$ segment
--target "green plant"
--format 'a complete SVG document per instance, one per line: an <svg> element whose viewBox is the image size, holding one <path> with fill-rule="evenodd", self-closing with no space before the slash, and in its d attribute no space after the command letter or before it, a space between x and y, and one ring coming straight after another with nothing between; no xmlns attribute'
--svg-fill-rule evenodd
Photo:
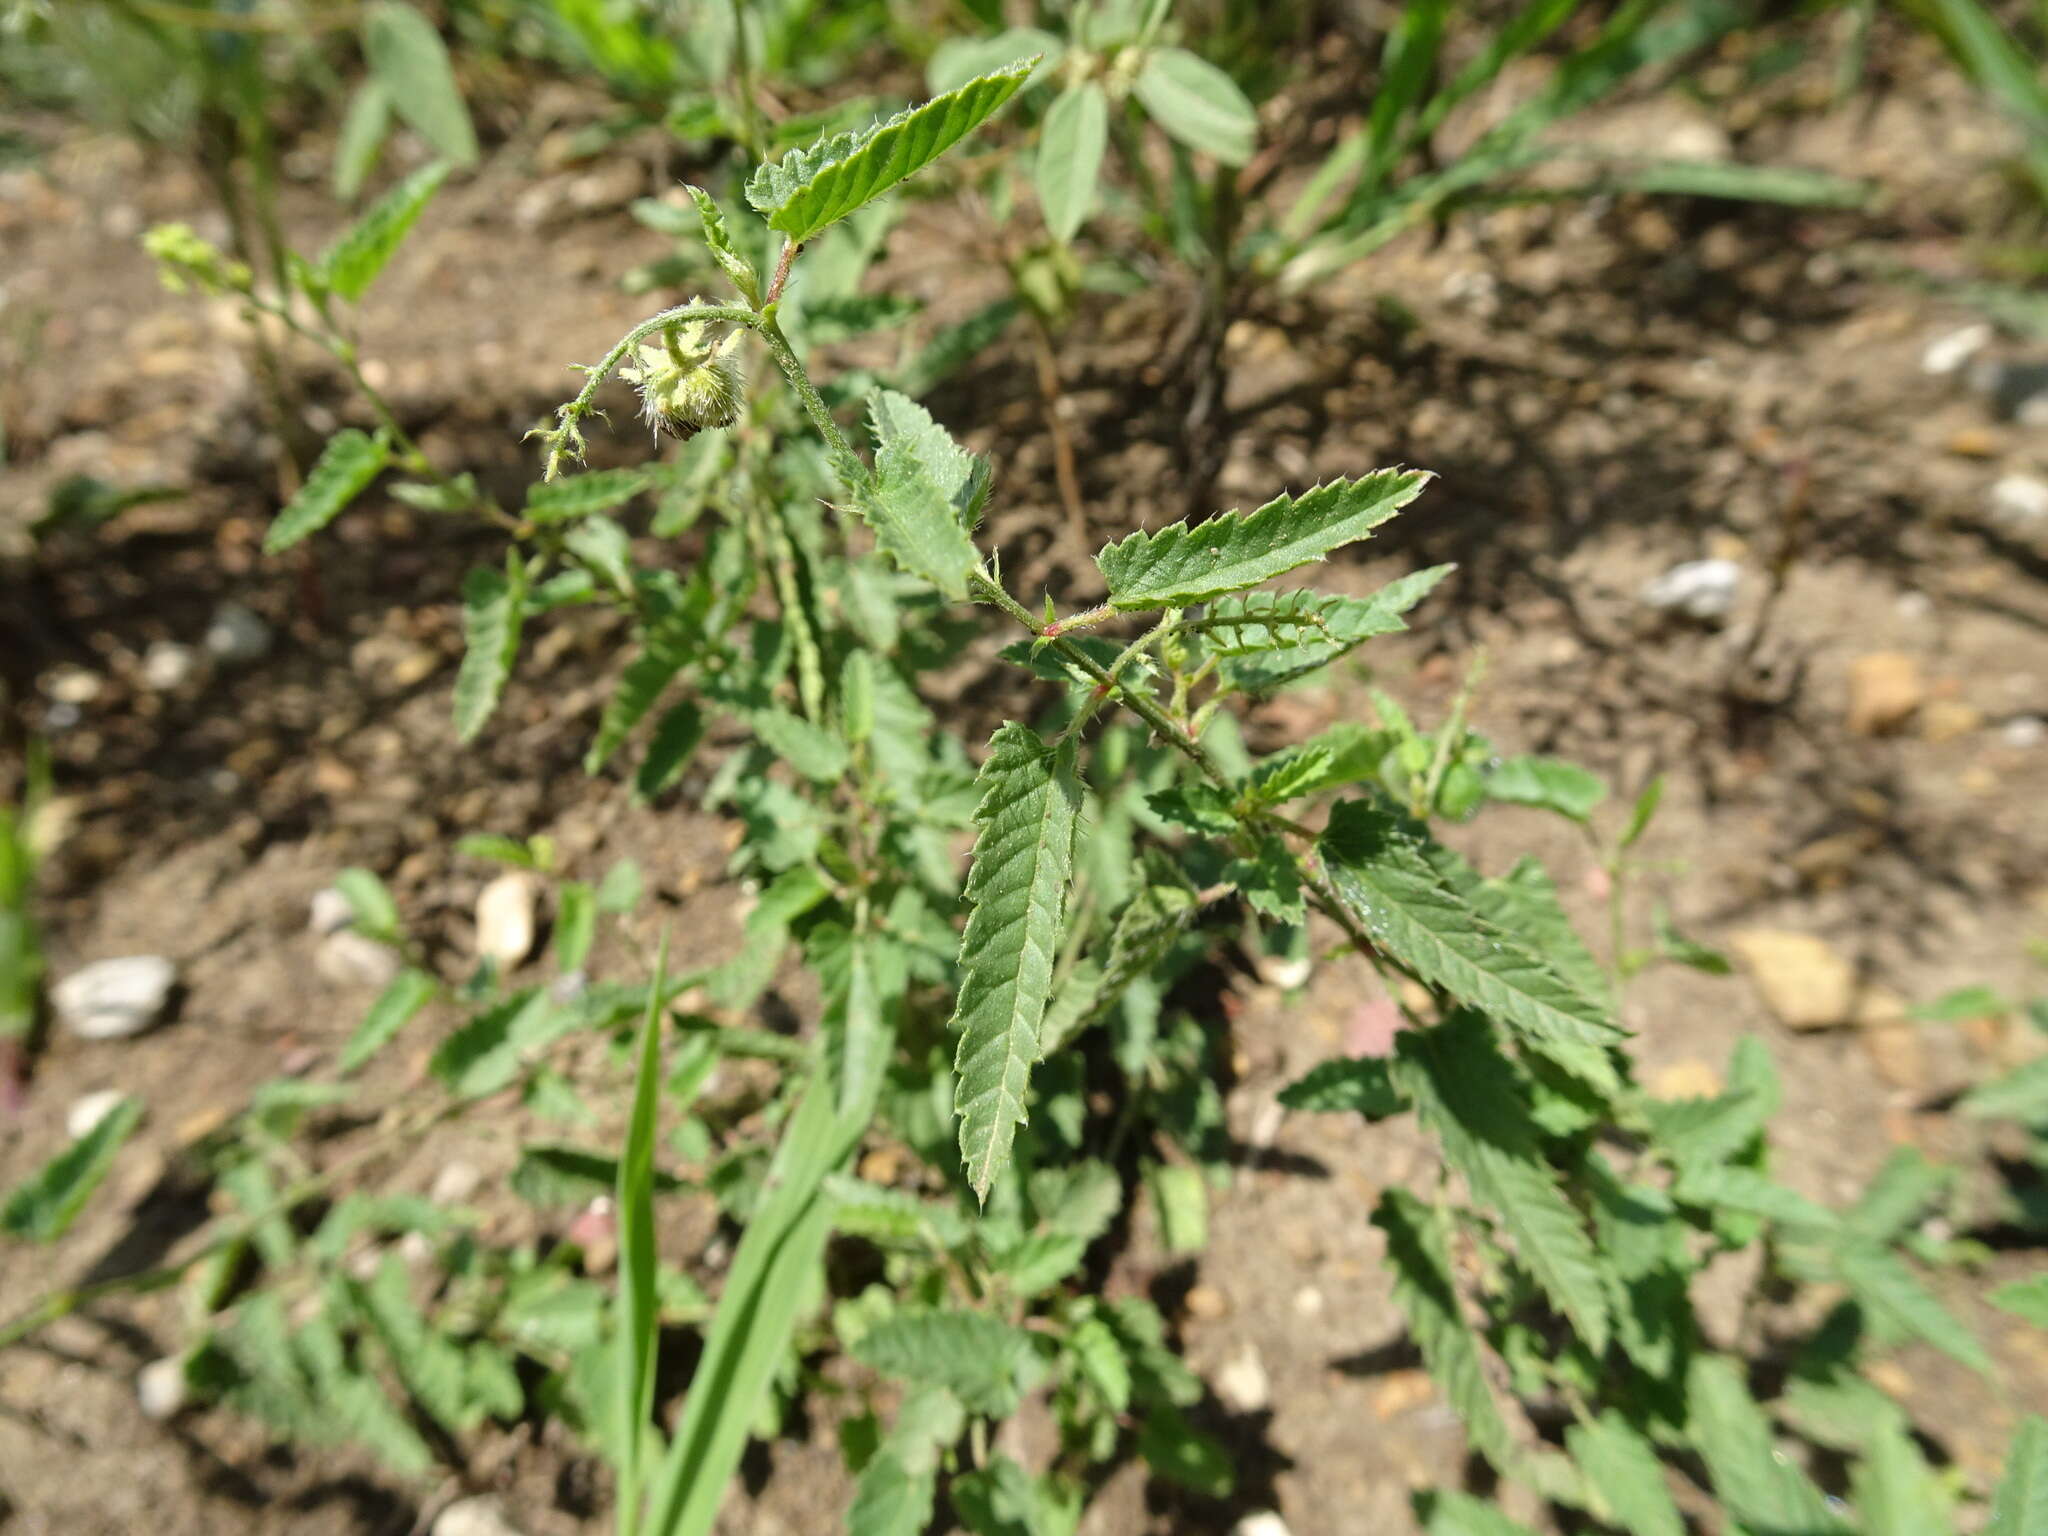
<svg viewBox="0 0 2048 1536"><path fill-rule="evenodd" d="M815 381L788 327L801 262L858 249L869 206L978 128L1030 74L1024 59L862 132L833 137L755 169L745 196L778 248L695 193L703 245L738 297L666 308L621 336L540 435L548 473L513 512L427 459L365 385L378 430L339 433L268 541L282 550L315 533L390 467L395 496L501 528L508 550L468 579L457 735L486 729L532 622L568 604L614 609L634 640L587 757L595 772L642 734L635 787L650 800L675 793L717 719L736 739L701 793L741 825L731 873L753 887L740 953L672 976L664 953L637 984L588 980L599 916L633 908L637 875L557 888L555 982L511 987L490 963L451 988L422 967L394 898L366 871L341 880L358 930L406 962L326 1079L274 1082L201 1152L229 1207L175 1264L46 1298L0 1330L3 1344L117 1286L188 1284L196 1332L186 1378L296 1437L358 1439L404 1470L423 1471L447 1437L528 1409L518 1357L539 1368L533 1400L577 1428L616 1468L622 1533L708 1532L749 1435L770 1433L830 1341L874 1373L842 1431L861 1536L922 1532L943 1510L972 1532L1069 1532L1104 1471L1125 1455L1211 1498L1231 1487L1229 1458L1187 1415L1201 1393L1152 1304L1091 1282L1089 1253L1133 1198L1151 1204L1170 1248L1198 1248L1222 1120L1212 1021L1174 990L1229 946L1305 953L1312 940L1375 970L1404 1026L1384 1054L1328 1061L1285 1092L1300 1112L1417 1116L1444 1157L1434 1188L1388 1190L1375 1210L1413 1337L1483 1460L1581 1522L1678 1534L1684 1483L1757 1532L1950 1529L1963 1499L1856 1365L1875 1340L1914 1335L1987 1373L1992 1364L1909 1263L1918 1218L1938 1190L1917 1163L1895 1162L1847 1212L1824 1209L1774 1176L1767 1132L1778 1084L1759 1043L1739 1047L1719 1095L1661 1102L1634 1083L1614 980L1576 935L1539 864L1483 876L1432 830L1505 801L1595 825L1606 786L1569 763L1495 756L1468 728L1466 698L1430 733L1381 695L1377 727L1348 722L1261 757L1247 750L1234 712L1397 631L1448 570L1421 570L1363 598L1299 587L1297 573L1370 536L1425 490L1428 474L1395 468L1115 540L1096 556L1101 601L1071 612L1012 593L983 538L993 474L908 395L866 379ZM576 1269L589 1244L497 1250L433 1203L340 1182L487 1096L515 1090L538 1115L596 1121L633 1084L616 1159L580 1143L526 1146L514 1185L538 1205L609 1198L620 1279L609 1295ZM402 185L323 256L288 266L310 320L188 233L156 231L151 247L174 273L303 327L363 383L342 324L437 184L435 171ZM434 1092L315 1173L293 1141L423 1009L441 999L465 1015L433 1052ZM1761 1249L1768 1291L1822 1280L1845 1297L1819 1325L1774 1338L1773 1371L1750 1371L1762 1334L1708 1341L1690 1300L1694 1278L1719 1255ZM979 633L977 608L996 611L1017 688L978 765L919 688ZM655 1209L673 1178L706 1192L740 1233L716 1306L657 1254ZM575 473L608 376L628 368L651 425L683 443L668 466ZM8 1207L10 1231L47 1239L75 1212L125 1126L39 1172ZM1030 1471L992 1449L992 1430L1034 1393L1051 1403L1061 1438L1050 1464ZM703 1323L703 1351L671 1433L652 1414L664 1327ZM640 561L621 510L649 491L663 536L700 535L688 573ZM820 998L809 1039L760 1026L754 1005L798 964ZM1416 1501L1431 1532L1516 1530L1485 1502L1449 1489ZM2031 1501L2048 1445L2028 1426L2000 1510ZM462 852L551 875L547 846L492 836ZM1657 804L1646 791L1605 859L1615 874ZM385 1240L416 1232L435 1262L415 1276ZM1779 1447L1782 1429L1830 1453L1811 1473ZM834 1236L861 1278L832 1293ZM865 456L838 412L865 397Z"/></svg>
<svg viewBox="0 0 2048 1536"><path fill-rule="evenodd" d="M33 905L38 854L37 823L40 810L47 804L49 783L47 759L39 747L32 747L26 758L22 789L16 798L0 803L0 1092L10 1092L22 1067L21 1054L38 1021L43 961L40 938Z"/></svg>

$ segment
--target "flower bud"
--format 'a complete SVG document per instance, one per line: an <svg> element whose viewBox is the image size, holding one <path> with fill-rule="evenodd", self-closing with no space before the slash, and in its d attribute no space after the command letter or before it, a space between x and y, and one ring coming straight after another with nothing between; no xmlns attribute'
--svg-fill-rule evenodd
<svg viewBox="0 0 2048 1536"><path fill-rule="evenodd" d="M645 344L639 349L640 367L621 369L621 377L638 386L644 418L658 437L664 430L686 441L701 429L730 427L739 419L743 384L743 373L735 353L740 334L735 330L714 338L707 322L690 322L669 329L658 344Z"/></svg>
<svg viewBox="0 0 2048 1536"><path fill-rule="evenodd" d="M152 227L142 239L146 252L159 263L159 275L165 287L173 292L183 292L188 283L205 293L247 292L254 278L246 263L230 258L184 223L168 223Z"/></svg>

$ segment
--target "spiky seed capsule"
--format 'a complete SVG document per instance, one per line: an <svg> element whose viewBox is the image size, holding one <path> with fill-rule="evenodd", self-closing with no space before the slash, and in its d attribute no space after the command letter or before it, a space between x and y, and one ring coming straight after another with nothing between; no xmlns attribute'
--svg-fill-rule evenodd
<svg viewBox="0 0 2048 1536"><path fill-rule="evenodd" d="M686 441L704 428L726 428L739 420L744 378L736 353L739 331L713 337L709 323L692 321L669 329L658 344L644 344L639 348L640 367L621 369L621 377L638 386L643 417L658 437L664 430Z"/></svg>

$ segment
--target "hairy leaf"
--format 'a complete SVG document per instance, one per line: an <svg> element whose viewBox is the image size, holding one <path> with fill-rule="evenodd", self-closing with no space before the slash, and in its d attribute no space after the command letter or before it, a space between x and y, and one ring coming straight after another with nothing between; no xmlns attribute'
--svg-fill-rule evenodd
<svg viewBox="0 0 2048 1536"><path fill-rule="evenodd" d="M915 1383L942 1386L955 1394L970 1411L1000 1417L1014 1411L1017 1395L1016 1371L1032 1350L1029 1334L983 1312L955 1310L909 1310L896 1313L870 1328L853 1348L854 1356L880 1372Z"/></svg>
<svg viewBox="0 0 2048 1536"><path fill-rule="evenodd" d="M1036 61L1027 59L992 72L857 133L842 134L785 155L780 161L759 166L746 186L747 201L777 230L799 245L924 168L998 110L1023 83Z"/></svg>
<svg viewBox="0 0 2048 1536"><path fill-rule="evenodd" d="M1990 1376L1992 1363L1974 1334L1948 1311L1896 1254L1881 1245L1862 1240L1851 1240L1842 1244L1836 1254L1836 1272L1858 1302L1879 1317L1941 1350L1964 1365Z"/></svg>
<svg viewBox="0 0 2048 1536"><path fill-rule="evenodd" d="M1355 481L1337 480L1296 497L1282 495L1250 514L1226 513L1194 526L1181 522L1155 533L1137 532L1102 550L1096 560L1107 582L1112 606L1127 611L1186 606L1258 585L1365 537L1418 495L1431 477L1424 472L1386 470Z"/></svg>
<svg viewBox="0 0 2048 1536"><path fill-rule="evenodd" d="M1127 1410L1131 1401L1132 1381L1130 1364L1113 1330L1098 1317L1088 1316L1077 1324L1067 1338L1067 1348L1081 1375L1097 1392L1111 1412L1121 1414Z"/></svg>
<svg viewBox="0 0 2048 1536"><path fill-rule="evenodd" d="M331 522L372 482L388 463L389 443L381 433L375 437L348 427L331 436L302 485L266 531L264 553L274 555L292 547Z"/></svg>
<svg viewBox="0 0 2048 1536"><path fill-rule="evenodd" d="M894 391L882 390L871 397L870 410L876 445L875 474L856 492L856 507L874 530L880 547L905 571L925 579L952 601L965 598L967 577L980 563L970 535L989 487L988 465L958 446L921 406Z"/></svg>
<svg viewBox="0 0 2048 1536"><path fill-rule="evenodd" d="M1535 1536L1529 1528L1503 1514L1495 1504L1455 1490L1431 1489L1413 1494L1414 1508L1425 1536Z"/></svg>
<svg viewBox="0 0 2048 1536"><path fill-rule="evenodd" d="M850 759L849 749L839 738L795 714L777 710L764 710L755 714L750 721L757 736L768 748L805 778L822 785L835 784L846 774Z"/></svg>
<svg viewBox="0 0 2048 1536"><path fill-rule="evenodd" d="M359 300L393 255L452 169L446 161L428 164L391 189L352 224L320 257L315 269L319 281L332 292L351 301Z"/></svg>
<svg viewBox="0 0 2048 1536"><path fill-rule="evenodd" d="M1486 793L1492 799L1551 810L1582 823L1607 795L1607 786L1597 775L1568 761L1542 756L1526 755L1503 760L1486 779Z"/></svg>
<svg viewBox="0 0 2048 1536"><path fill-rule="evenodd" d="M1387 1261L1394 1274L1394 1295L1432 1377L1464 1424L1472 1444L1500 1469L1512 1466L1516 1454L1512 1435L1488 1384L1479 1340L1464 1320L1442 1235L1428 1206L1403 1189L1384 1190L1371 1220L1387 1235Z"/></svg>
<svg viewBox="0 0 2048 1536"><path fill-rule="evenodd" d="M1865 1457L1855 1470L1852 1491L1862 1522L1863 1536L1917 1536L1954 1530L1951 1497L1901 1422L1887 1422L1877 1427L1867 1446Z"/></svg>
<svg viewBox="0 0 2048 1536"><path fill-rule="evenodd" d="M1473 1191L1513 1237L1519 1259L1596 1356L1604 1353L1610 1334L1607 1275L1580 1216L1566 1198L1544 1153L1524 1092L1483 1017L1463 1011L1437 1027L1404 1032L1400 1038L1400 1082L1414 1098L1419 1112L1441 1135L1446 1159L1464 1174Z"/></svg>
<svg viewBox="0 0 2048 1536"><path fill-rule="evenodd" d="M1256 141L1257 119L1250 102L1227 73L1185 49L1170 47L1155 49L1144 62L1132 89L1149 116L1167 133L1190 148L1208 154L1227 165L1243 165L1250 157Z"/></svg>
<svg viewBox="0 0 2048 1536"><path fill-rule="evenodd" d="M1710 1209L1726 1208L1763 1217L1789 1227L1827 1233L1837 1224L1834 1213L1792 1190L1751 1169L1737 1166L1696 1166L1685 1169L1671 1191L1674 1197L1683 1204Z"/></svg>
<svg viewBox="0 0 2048 1536"><path fill-rule="evenodd" d="M343 1049L336 1068L343 1076L357 1071L385 1046L438 991L438 983L425 972L409 967L399 973L380 995Z"/></svg>
<svg viewBox="0 0 2048 1536"><path fill-rule="evenodd" d="M862 1471L846 1516L846 1536L920 1536L931 1520L934 1500L934 1484L931 1475L912 1475L896 1456L884 1450L873 1457Z"/></svg>
<svg viewBox="0 0 2048 1536"><path fill-rule="evenodd" d="M1845 1530L1816 1486L1775 1447L1771 1424L1750 1394L1735 1363L1724 1357L1702 1353L1692 1361L1687 1382L1687 1431L1691 1443L1706 1464L1715 1490L1731 1516L1745 1528L1765 1536L1832 1536Z"/></svg>
<svg viewBox="0 0 2048 1536"><path fill-rule="evenodd" d="M623 505L649 486L653 477L645 469L613 469L574 475L550 482L538 483L530 488L522 514L525 519L543 526L573 521Z"/></svg>
<svg viewBox="0 0 2048 1536"><path fill-rule="evenodd" d="M1994 1496L1989 1536L2048 1536L2048 1419L2030 1414L2021 1424L2009 1451L2005 1470Z"/></svg>
<svg viewBox="0 0 2048 1536"><path fill-rule="evenodd" d="M1357 1112L1369 1121L1386 1118L1408 1107L1407 1099L1395 1082L1392 1062L1385 1058L1367 1058L1327 1060L1280 1092L1279 1102L1288 1108L1316 1112Z"/></svg>
<svg viewBox="0 0 2048 1536"><path fill-rule="evenodd" d="M1202 624L1207 645L1224 658L1221 672L1237 689L1254 694L1267 693L1341 658L1366 639L1406 630L1404 616L1457 567L1445 564L1422 569L1392 582L1367 598L1330 597L1304 589L1286 593L1248 592L1221 597L1209 604Z"/></svg>
<svg viewBox="0 0 2048 1536"><path fill-rule="evenodd" d="M1662 1466L1652 1445L1619 1413L1611 1409L1597 1418L1573 1425L1566 1430L1567 1447L1584 1474L1585 1485L1594 1499L1595 1511L1609 1524L1637 1536L1685 1536L1685 1525L1670 1492Z"/></svg>
<svg viewBox="0 0 2048 1536"><path fill-rule="evenodd" d="M0 1208L0 1233L43 1243L53 1242L65 1233L110 1170L116 1153L138 1124L143 1106L138 1099L125 1098L102 1116L87 1133L50 1159L11 1192Z"/></svg>
<svg viewBox="0 0 2048 1536"><path fill-rule="evenodd" d="M983 1198L1007 1160L1016 1126L1023 1123L1030 1070L1040 1055L1040 1028L1051 991L1054 954L1062 924L1081 796L1069 761L1025 726L1009 723L997 730L978 778L977 839L965 895L971 912L960 949L961 981L952 1026L959 1032L955 1097L963 1161L970 1183Z"/></svg>
<svg viewBox="0 0 2048 1536"><path fill-rule="evenodd" d="M1318 846L1338 894L1366 934L1386 951L1434 983L1535 1041L1601 1049L1624 1036L1602 1001L1582 996L1552 966L1497 927L1441 877L1431 858L1426 832L1379 803L1353 800L1336 806Z"/></svg>
<svg viewBox="0 0 2048 1536"><path fill-rule="evenodd" d="M467 743L475 738L497 706L516 659L524 620L525 568L514 555L503 572L486 567L473 568L464 583L464 625L466 649L453 691L453 713L458 740Z"/></svg>
<svg viewBox="0 0 2048 1536"><path fill-rule="evenodd" d="M650 710L675 677L695 657L701 637L702 608L672 595L655 605L642 631L640 651L621 674L620 680L601 717L598 731L585 755L584 769L595 774ZM676 731L678 739L667 744L663 753L676 751L689 723L686 718L662 723ZM657 787L672 774L666 766L657 776Z"/></svg>
<svg viewBox="0 0 2048 1536"><path fill-rule="evenodd" d="M1087 218L1095 200L1097 180L1108 139L1108 102L1100 86L1089 81L1068 86L1045 113L1035 168L1035 180L1047 228L1058 241L1070 242Z"/></svg>
<svg viewBox="0 0 2048 1536"><path fill-rule="evenodd" d="M2043 1055L1971 1090L1959 1103L1958 1107L1965 1115L1986 1119L2014 1119L2036 1124L2048 1122L2048 1057Z"/></svg>
<svg viewBox="0 0 2048 1536"><path fill-rule="evenodd" d="M420 12L395 0L378 0L365 15L362 43L372 76L388 90L393 110L441 155L461 165L473 165L479 157L471 119L455 81L447 50L435 28Z"/></svg>
<svg viewBox="0 0 2048 1536"><path fill-rule="evenodd" d="M2048 1274L2040 1274L2021 1281L2010 1282L1990 1292L1987 1298L1991 1304L2039 1328L2048 1329Z"/></svg>
<svg viewBox="0 0 2048 1536"><path fill-rule="evenodd" d="M701 221L705 243L715 259L747 303L758 308L761 302L761 289L759 275L752 263L733 243L718 205L710 193L695 185L687 185L686 189L694 202Z"/></svg>

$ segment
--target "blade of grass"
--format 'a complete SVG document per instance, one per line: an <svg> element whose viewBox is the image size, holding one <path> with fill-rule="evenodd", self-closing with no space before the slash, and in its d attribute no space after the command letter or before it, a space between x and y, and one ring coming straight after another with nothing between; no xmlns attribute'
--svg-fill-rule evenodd
<svg viewBox="0 0 2048 1536"><path fill-rule="evenodd" d="M651 1417L658 1330L653 1202L653 1160L661 1056L660 1041L668 945L663 935L639 1043L633 1105L617 1175L616 1200L619 1252L619 1296L614 1330L616 1411L619 1433L617 1524L618 1536L635 1536L640 1524L642 1459Z"/></svg>

